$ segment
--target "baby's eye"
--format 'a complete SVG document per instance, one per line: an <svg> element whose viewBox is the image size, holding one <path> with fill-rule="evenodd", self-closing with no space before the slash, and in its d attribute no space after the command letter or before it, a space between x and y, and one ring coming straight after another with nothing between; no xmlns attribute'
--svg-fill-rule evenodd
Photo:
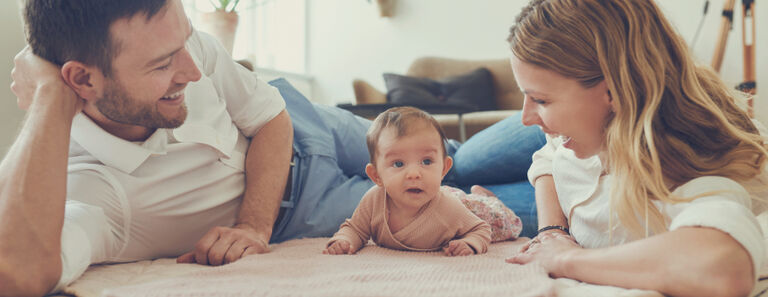
<svg viewBox="0 0 768 297"><path fill-rule="evenodd" d="M392 166L396 168L399 168L404 166L404 163L401 161L397 161L393 162Z"/></svg>
<svg viewBox="0 0 768 297"><path fill-rule="evenodd" d="M427 158L427 159L422 160L422 164L425 165L429 165L433 163L432 159Z"/></svg>

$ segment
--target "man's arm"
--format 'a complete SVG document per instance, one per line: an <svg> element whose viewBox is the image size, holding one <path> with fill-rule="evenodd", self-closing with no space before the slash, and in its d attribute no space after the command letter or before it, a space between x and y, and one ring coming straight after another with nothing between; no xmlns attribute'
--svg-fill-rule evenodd
<svg viewBox="0 0 768 297"><path fill-rule="evenodd" d="M181 263L196 263L210 265L221 265L235 261L246 255L269 252L268 244L284 193L287 180L292 153L293 130L288 113L284 110L262 127L252 139L246 157L246 188L236 224L234 228L218 227L211 230L197 243L194 250L179 257L177 261Z"/></svg>
<svg viewBox="0 0 768 297"><path fill-rule="evenodd" d="M19 106L29 110L19 135L0 165L0 248L0 295L44 295L57 283L61 273L61 233L63 225L69 140L73 117L82 108L82 103L74 92L65 84L57 67L36 56L28 48L16 55L11 88L19 98Z"/></svg>
<svg viewBox="0 0 768 297"><path fill-rule="evenodd" d="M236 227L252 230L259 234L265 246L269 241L285 190L292 156L293 128L288 113L284 110L273 119L252 138L246 158L246 187L243 202L237 218Z"/></svg>

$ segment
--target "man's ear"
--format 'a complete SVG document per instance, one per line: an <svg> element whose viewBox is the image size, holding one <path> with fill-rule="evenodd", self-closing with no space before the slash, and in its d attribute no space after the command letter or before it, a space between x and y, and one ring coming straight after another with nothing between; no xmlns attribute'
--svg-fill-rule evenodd
<svg viewBox="0 0 768 297"><path fill-rule="evenodd" d="M368 163L366 166L365 171L369 178L380 187L384 187L380 177L377 172L375 167L372 163Z"/></svg>
<svg viewBox="0 0 768 297"><path fill-rule="evenodd" d="M442 174L443 179L452 167L453 163L452 157L448 156L446 156L444 160L444 166Z"/></svg>
<svg viewBox="0 0 768 297"><path fill-rule="evenodd" d="M77 61L67 61L61 68L62 78L79 96L87 101L91 101L100 98L102 94L105 81L105 78L101 70L94 66L89 66Z"/></svg>

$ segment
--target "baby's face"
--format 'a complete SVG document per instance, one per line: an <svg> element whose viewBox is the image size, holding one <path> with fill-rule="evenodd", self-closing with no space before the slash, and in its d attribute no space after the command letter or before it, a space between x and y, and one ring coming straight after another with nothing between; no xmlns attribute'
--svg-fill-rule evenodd
<svg viewBox="0 0 768 297"><path fill-rule="evenodd" d="M416 123L405 134L398 137L395 128L385 128L379 136L378 147L375 163L375 169L387 193L398 208L420 208L434 198L439 192L442 179L450 167L443 152L442 141L438 132L429 124Z"/></svg>

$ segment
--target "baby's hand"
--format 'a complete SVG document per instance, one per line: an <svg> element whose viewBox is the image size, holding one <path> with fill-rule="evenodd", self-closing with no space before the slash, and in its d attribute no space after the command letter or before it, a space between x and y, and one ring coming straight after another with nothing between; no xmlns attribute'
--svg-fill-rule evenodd
<svg viewBox="0 0 768 297"><path fill-rule="evenodd" d="M336 240L321 253L326 254L337 255L342 254L352 254L354 253L349 242L345 240Z"/></svg>
<svg viewBox="0 0 768 297"><path fill-rule="evenodd" d="M448 243L448 245L443 248L447 256L464 256L471 255L475 253L473 249L465 242L460 240L453 240Z"/></svg>

